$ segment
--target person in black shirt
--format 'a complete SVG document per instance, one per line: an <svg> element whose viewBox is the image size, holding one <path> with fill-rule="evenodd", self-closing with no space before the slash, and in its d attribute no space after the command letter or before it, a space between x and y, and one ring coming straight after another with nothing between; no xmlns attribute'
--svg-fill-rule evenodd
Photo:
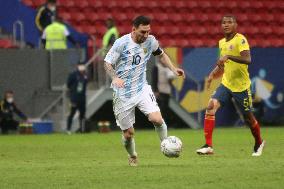
<svg viewBox="0 0 284 189"><path fill-rule="evenodd" d="M13 91L6 91L4 97L4 98L0 103L0 125L2 133L3 134L8 134L8 131L11 130L17 130L19 123L18 121L14 120L14 118L13 114L15 113L21 118L26 121L27 121L27 116L22 112L18 109L14 101L14 95Z"/></svg>
<svg viewBox="0 0 284 189"><path fill-rule="evenodd" d="M46 27L52 23L52 20L54 20L56 16L56 0L47 0L45 4L40 7L37 12L36 19L35 17L35 22L37 27L41 34L43 32Z"/></svg>
<svg viewBox="0 0 284 189"><path fill-rule="evenodd" d="M77 110L79 110L80 114L79 119L80 126L79 131L84 133L85 129L85 122L86 102L86 92L87 82L88 82L86 73L85 69L86 69L85 65L81 63L80 62L77 66L77 70L73 71L75 72L70 73L67 82L67 86L69 94L71 105L70 113L67 120L67 133L71 135L71 129L73 118Z"/></svg>

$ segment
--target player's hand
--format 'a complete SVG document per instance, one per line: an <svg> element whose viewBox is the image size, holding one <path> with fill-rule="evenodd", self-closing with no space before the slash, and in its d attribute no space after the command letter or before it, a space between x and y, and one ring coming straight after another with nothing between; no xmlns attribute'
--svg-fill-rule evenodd
<svg viewBox="0 0 284 189"><path fill-rule="evenodd" d="M213 76L210 74L206 82L207 86L206 88L208 89L206 90L210 89L211 83L213 79Z"/></svg>
<svg viewBox="0 0 284 189"><path fill-rule="evenodd" d="M217 65L221 67L224 67L225 62L228 60L228 56L224 55L226 56L221 57L217 62Z"/></svg>
<svg viewBox="0 0 284 189"><path fill-rule="evenodd" d="M177 68L176 68L174 72L177 76L183 76L181 77L185 78L185 74L183 69Z"/></svg>
<svg viewBox="0 0 284 189"><path fill-rule="evenodd" d="M154 92L154 94L157 100L159 97L159 92Z"/></svg>
<svg viewBox="0 0 284 189"><path fill-rule="evenodd" d="M121 88L123 88L125 84L125 81L120 78L116 77L112 80L112 84L116 87Z"/></svg>

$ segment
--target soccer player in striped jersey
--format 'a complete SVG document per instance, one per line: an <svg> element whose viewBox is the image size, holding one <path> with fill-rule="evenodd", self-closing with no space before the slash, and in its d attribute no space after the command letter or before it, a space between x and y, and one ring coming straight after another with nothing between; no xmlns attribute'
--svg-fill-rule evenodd
<svg viewBox="0 0 284 189"><path fill-rule="evenodd" d="M160 61L178 76L186 77L182 69L174 67L168 56L159 46L158 42L153 35L149 35L150 31L150 26L151 20L145 16L138 16L133 21L132 32L123 36L116 40L104 59L106 72L112 79L111 87L113 88L113 108L117 124L122 129L122 140L129 156L129 166L137 166L137 154L135 148L133 123L135 123L135 107L139 108L148 118L149 121L153 123L161 141L167 137L167 126L163 119L150 85L148 85L146 78L146 65L152 54L159 57Z"/></svg>
<svg viewBox="0 0 284 189"><path fill-rule="evenodd" d="M237 26L236 18L231 15L227 15L222 18L221 24L225 37L219 41L220 58L217 62L217 65L209 75L207 85L209 87L212 80L222 76L222 82L209 101L204 120L204 133L206 144L195 152L201 155L206 154L213 154L212 136L215 123L215 114L218 109L233 98L234 98L243 115L245 122L250 128L252 134L255 140L252 156L261 156L265 141L261 139L260 126L258 122L255 118L252 112L252 101L250 87L251 83L248 71L248 67L251 63L251 58L249 45L247 39L241 34L236 32Z"/></svg>

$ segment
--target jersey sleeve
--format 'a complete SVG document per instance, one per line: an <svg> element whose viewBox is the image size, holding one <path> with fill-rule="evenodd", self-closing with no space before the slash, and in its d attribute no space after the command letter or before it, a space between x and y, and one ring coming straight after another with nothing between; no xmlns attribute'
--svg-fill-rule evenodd
<svg viewBox="0 0 284 189"><path fill-rule="evenodd" d="M121 46L118 41L117 39L111 48L108 52L104 60L106 62L113 65L116 64L116 63L118 60L120 56L121 52Z"/></svg>
<svg viewBox="0 0 284 189"><path fill-rule="evenodd" d="M70 33L67 27L65 25L64 30L64 34L65 36L69 36L70 34Z"/></svg>
<svg viewBox="0 0 284 189"><path fill-rule="evenodd" d="M46 39L46 30L44 30L42 35L42 39Z"/></svg>
<svg viewBox="0 0 284 189"><path fill-rule="evenodd" d="M153 35L151 39L152 43L151 41L152 52L154 52L158 49L159 45L159 44L155 37Z"/></svg>
<svg viewBox="0 0 284 189"><path fill-rule="evenodd" d="M246 50L250 50L250 49L247 39L243 36L242 36L238 38L238 42L239 52L245 51Z"/></svg>
<svg viewBox="0 0 284 189"><path fill-rule="evenodd" d="M151 39L152 40L151 44L152 54L155 56L164 54L163 53L163 52L162 48L159 47L159 43L153 35Z"/></svg>

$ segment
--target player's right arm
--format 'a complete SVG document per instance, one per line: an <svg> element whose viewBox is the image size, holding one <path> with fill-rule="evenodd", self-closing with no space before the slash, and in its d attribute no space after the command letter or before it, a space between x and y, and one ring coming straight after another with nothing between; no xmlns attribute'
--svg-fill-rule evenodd
<svg viewBox="0 0 284 189"><path fill-rule="evenodd" d="M119 46L117 41L116 41L108 52L104 60L104 67L106 72L110 77L112 80L112 85L113 85L120 88L123 87L124 87L125 81L118 77L114 68L113 68L114 66L117 62L121 54L120 51L120 46Z"/></svg>
<svg viewBox="0 0 284 189"><path fill-rule="evenodd" d="M122 88L120 87L124 87L124 82L125 84L124 80L123 80L116 75L115 71L110 63L106 62L104 62L104 67L106 71L106 72L110 77L112 80L112 84L117 87Z"/></svg>
<svg viewBox="0 0 284 189"><path fill-rule="evenodd" d="M222 76L224 72L224 68L218 65L210 72L210 73L208 77L207 84L207 89L209 89L212 81L214 79L216 79Z"/></svg>
<svg viewBox="0 0 284 189"><path fill-rule="evenodd" d="M43 27L41 26L40 19L42 15L45 8L43 5L42 8L41 6L37 13L35 20L35 23L38 29L42 32L43 31Z"/></svg>
<svg viewBox="0 0 284 189"><path fill-rule="evenodd" d="M210 73L207 80L207 89L209 89L212 81L214 79L216 79L222 76L224 72L224 64L221 64L219 63L220 59L217 62L217 63L215 67ZM219 50L219 57L220 55L220 48Z"/></svg>

